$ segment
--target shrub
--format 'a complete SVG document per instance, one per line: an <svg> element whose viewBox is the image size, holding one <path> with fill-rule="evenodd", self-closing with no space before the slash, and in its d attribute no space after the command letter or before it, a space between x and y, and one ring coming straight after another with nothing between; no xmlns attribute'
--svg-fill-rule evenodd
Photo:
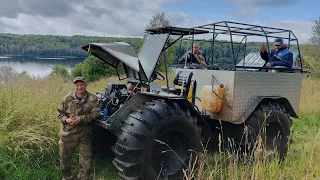
<svg viewBox="0 0 320 180"><path fill-rule="evenodd" d="M99 80L104 77L109 77L116 74L116 71L106 63L93 56L90 56L86 58L83 63L77 64L74 69L73 68L71 75L72 73L73 78L77 76L83 76L90 82L96 81Z"/></svg>
<svg viewBox="0 0 320 180"><path fill-rule="evenodd" d="M55 74L62 77L64 80L65 81L69 81L71 78L71 76L69 72L64 66L60 65L55 65L52 69L52 70L51 74Z"/></svg>

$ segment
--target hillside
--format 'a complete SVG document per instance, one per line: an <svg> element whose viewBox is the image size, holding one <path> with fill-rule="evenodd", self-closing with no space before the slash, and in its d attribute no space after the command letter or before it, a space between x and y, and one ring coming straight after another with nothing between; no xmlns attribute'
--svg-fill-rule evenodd
<svg viewBox="0 0 320 180"><path fill-rule="evenodd" d="M126 42L132 45L138 50L138 45L141 39L137 38L126 38L106 37L72 36L63 36L41 35L27 35L5 34L0 34L0 54L20 55L37 56L42 56L46 57L53 56L85 56L86 54L81 48L82 45L92 42L112 42L121 41Z"/></svg>

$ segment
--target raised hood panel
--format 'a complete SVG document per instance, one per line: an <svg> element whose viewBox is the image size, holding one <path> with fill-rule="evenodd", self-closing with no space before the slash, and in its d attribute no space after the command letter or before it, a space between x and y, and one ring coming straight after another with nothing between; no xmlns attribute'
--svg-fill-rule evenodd
<svg viewBox="0 0 320 180"><path fill-rule="evenodd" d="M153 72L160 55L164 46L169 35L170 34L147 34L144 39L144 43L143 44L140 52L138 56L140 62L142 67L145 74L148 79L150 78Z"/></svg>
<svg viewBox="0 0 320 180"><path fill-rule="evenodd" d="M83 46L82 48L98 58L103 61L107 63L111 66L115 68L117 68L117 67L120 61L121 62L138 72L139 72L139 61L134 50L132 46L126 43L120 42L116 42L112 43L90 43Z"/></svg>

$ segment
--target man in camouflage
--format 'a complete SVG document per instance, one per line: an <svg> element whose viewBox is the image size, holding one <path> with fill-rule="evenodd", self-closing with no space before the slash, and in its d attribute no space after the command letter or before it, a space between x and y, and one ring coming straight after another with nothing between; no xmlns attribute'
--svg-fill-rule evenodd
<svg viewBox="0 0 320 180"><path fill-rule="evenodd" d="M193 45L193 54L196 59L200 65L207 65L205 56L203 51L200 50L200 48L199 44L195 43Z"/></svg>
<svg viewBox="0 0 320 180"><path fill-rule="evenodd" d="M71 172L72 156L77 146L79 149L79 171L77 179L81 180L85 180L89 179L91 171L92 162L91 135L91 122L95 119L99 117L99 104L97 98L94 94L89 93L86 89L87 85L85 78L81 77L76 77L73 81L75 90L64 97L61 103L58 108L59 115L58 116L61 122L61 128L59 134L60 139L59 142L60 164L61 171L62 175L62 180L74 179Z"/></svg>

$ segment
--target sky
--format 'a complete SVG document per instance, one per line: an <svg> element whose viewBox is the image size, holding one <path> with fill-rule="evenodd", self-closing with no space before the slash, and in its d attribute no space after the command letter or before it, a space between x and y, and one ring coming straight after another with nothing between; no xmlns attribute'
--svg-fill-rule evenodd
<svg viewBox="0 0 320 180"><path fill-rule="evenodd" d="M127 37L131 37L142 36L145 28L151 17L157 13L164 12L170 20L172 26L190 27L220 21L233 21L289 29L296 35L301 43L307 42L310 38L312 34L312 26L316 20L320 17L320 0L213 0L92 0L90 1L80 0L0 0L1 4L0 9L0 33L59 35L69 36L78 35L116 37L122 36Z"/></svg>

